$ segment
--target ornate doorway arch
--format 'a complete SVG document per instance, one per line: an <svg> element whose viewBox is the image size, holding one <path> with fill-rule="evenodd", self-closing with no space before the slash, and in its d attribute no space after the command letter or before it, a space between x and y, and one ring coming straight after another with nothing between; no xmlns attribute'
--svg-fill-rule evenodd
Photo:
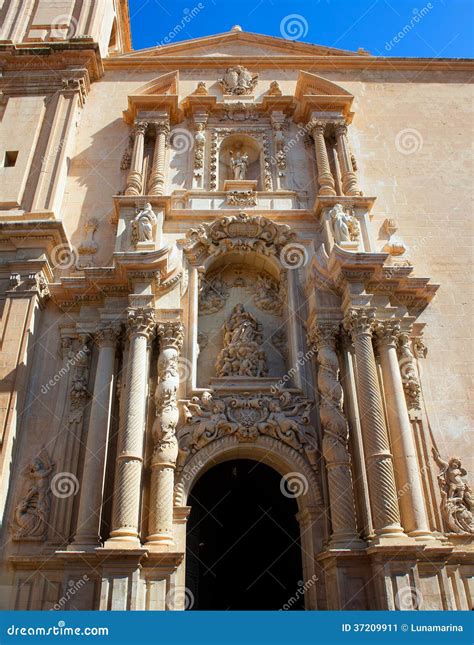
<svg viewBox="0 0 474 645"><path fill-rule="evenodd" d="M281 490L289 496L293 496L298 506L297 518L299 525L302 560L303 582L305 590L305 609L317 609L316 590L318 580L315 564L315 554L321 550L324 537L324 512L319 485L314 468L305 456L292 447L282 441L269 436L260 435L251 442L242 440L237 432L212 441L195 452L178 471L175 489L175 505L179 514L179 507L186 507L191 490L202 475L218 464L235 459L248 459L262 463L274 469L281 477Z"/></svg>

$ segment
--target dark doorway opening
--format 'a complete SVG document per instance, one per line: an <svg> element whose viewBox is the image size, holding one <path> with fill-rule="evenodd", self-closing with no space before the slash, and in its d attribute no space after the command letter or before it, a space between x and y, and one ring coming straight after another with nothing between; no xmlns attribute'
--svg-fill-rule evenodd
<svg viewBox="0 0 474 645"><path fill-rule="evenodd" d="M302 565L298 522L295 516L298 510L296 500L283 495L280 488L281 476L272 468L253 460L232 460L217 465L203 475L192 490L188 503L192 508L188 522L186 562L186 585L194 597L193 610L279 610L292 599L291 609L305 609L302 592Z"/></svg>

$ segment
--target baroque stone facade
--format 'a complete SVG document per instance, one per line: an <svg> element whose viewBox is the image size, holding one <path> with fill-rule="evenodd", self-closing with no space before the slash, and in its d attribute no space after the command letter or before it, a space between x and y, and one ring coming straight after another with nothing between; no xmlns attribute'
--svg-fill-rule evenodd
<svg viewBox="0 0 474 645"><path fill-rule="evenodd" d="M101 14L89 1L72 1L69 19L61 2L41 0L31 9L6 0L1 34L0 177L2 412L1 442L2 512L1 604L18 609L186 609L187 502L197 481L217 463L233 459L252 459L270 465L285 482L297 476L302 490L291 489L298 506L301 559L305 588L306 609L472 609L474 511L467 459L466 413L462 333L452 281L453 269L436 263L450 238L462 258L463 222L444 216L457 202L450 181L470 182L464 166L442 165L453 124L439 129L432 116L433 91L442 113L469 101L467 82L473 67L469 61L399 59L393 64L364 52L355 53L245 33L238 27L217 36L131 52L126 1L104 0ZM415 125L429 137L438 154L406 156L399 137ZM433 158L447 181L424 189L411 183ZM417 97L417 108L408 96L405 121L393 111L410 93ZM81 579L73 598L66 592Z"/></svg>

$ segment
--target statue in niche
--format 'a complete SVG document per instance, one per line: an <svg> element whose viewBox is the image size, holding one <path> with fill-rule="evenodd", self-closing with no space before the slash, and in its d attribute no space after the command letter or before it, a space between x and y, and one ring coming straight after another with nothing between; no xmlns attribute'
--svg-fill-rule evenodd
<svg viewBox="0 0 474 645"><path fill-rule="evenodd" d="M265 353L261 346L263 340L261 326L252 314L246 311L243 305L239 303L234 308L224 326L224 346L217 357L216 368L217 376L243 376L252 377L265 376L268 372Z"/></svg>
<svg viewBox="0 0 474 645"><path fill-rule="evenodd" d="M359 229L357 220L354 216L346 212L341 204L335 204L329 213L331 219L334 236L336 243L356 241L359 239Z"/></svg>
<svg viewBox="0 0 474 645"><path fill-rule="evenodd" d="M249 162L249 158L247 153L242 154L239 150L234 158L234 152L230 150L230 160L231 166L234 176L234 180L245 180Z"/></svg>
<svg viewBox="0 0 474 645"><path fill-rule="evenodd" d="M33 460L29 467L25 470L25 474L29 478L30 483L26 494L17 505L14 510L14 518L12 523L12 527L14 532L14 539L35 539L40 540L44 538L47 526L47 521L50 504L49 498L50 492L50 479L55 466L51 462L46 452L42 450L41 454Z"/></svg>
<svg viewBox="0 0 474 645"><path fill-rule="evenodd" d="M258 79L258 75L253 76L248 69L240 65L227 68L223 78L218 81L224 94L241 95L246 95L251 94L257 83Z"/></svg>
<svg viewBox="0 0 474 645"><path fill-rule="evenodd" d="M444 461L437 452L433 448L433 455L436 462L441 469L438 478L441 495L441 511L446 523L450 530L456 533L465 533L474 534L473 501L472 491L468 483L462 479L468 474L462 466L461 459L457 457L451 457L448 462Z"/></svg>
<svg viewBox="0 0 474 645"><path fill-rule="evenodd" d="M136 246L140 242L148 242L153 241L153 230L157 220L155 213L153 211L150 203L146 203L142 209L139 209L131 224L132 229L132 233L131 237L132 245Z"/></svg>

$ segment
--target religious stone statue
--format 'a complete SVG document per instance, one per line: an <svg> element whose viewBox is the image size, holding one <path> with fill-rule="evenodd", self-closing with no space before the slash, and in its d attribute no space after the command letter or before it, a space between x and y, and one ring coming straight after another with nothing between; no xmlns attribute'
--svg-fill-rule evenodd
<svg viewBox="0 0 474 645"><path fill-rule="evenodd" d="M261 346L263 338L260 325L252 314L246 311L243 305L239 303L234 307L229 318L224 326L224 347L218 355L216 366L217 376L247 376L251 377L264 376L268 373L265 353Z"/></svg>
<svg viewBox="0 0 474 645"><path fill-rule="evenodd" d="M133 245L135 246L140 242L146 242L153 241L153 229L156 224L157 220L155 213L153 211L150 203L146 203L142 209L139 209L131 224L132 230L131 240Z"/></svg>
<svg viewBox="0 0 474 645"><path fill-rule="evenodd" d="M50 504L49 500L50 488L50 480L54 467L44 449L41 454L33 460L29 468L25 471L25 475L29 478L30 482L26 495L20 501L15 508L12 526L14 534L14 539L43 539L47 526L47 521Z"/></svg>
<svg viewBox="0 0 474 645"><path fill-rule="evenodd" d="M245 180L249 162L249 158L247 153L237 152L234 158L234 153L230 150L230 157L231 167L233 171L234 176L234 180Z"/></svg>
<svg viewBox="0 0 474 645"><path fill-rule="evenodd" d="M226 71L223 78L218 80L224 94L241 95L247 95L251 93L257 84L258 79L258 75L252 76L248 69L240 65L229 67Z"/></svg>
<svg viewBox="0 0 474 645"><path fill-rule="evenodd" d="M346 212L341 204L335 204L329 213L331 218L333 232L336 243L357 241L359 236L359 230L356 218Z"/></svg>
<svg viewBox="0 0 474 645"><path fill-rule="evenodd" d="M469 485L462 479L468 473L462 466L460 457L451 457L448 462L444 461L437 452L433 448L433 455L436 462L441 468L438 478L442 500L441 503L441 511L444 518L449 529L456 533L463 533L474 534L473 502L472 491Z"/></svg>

